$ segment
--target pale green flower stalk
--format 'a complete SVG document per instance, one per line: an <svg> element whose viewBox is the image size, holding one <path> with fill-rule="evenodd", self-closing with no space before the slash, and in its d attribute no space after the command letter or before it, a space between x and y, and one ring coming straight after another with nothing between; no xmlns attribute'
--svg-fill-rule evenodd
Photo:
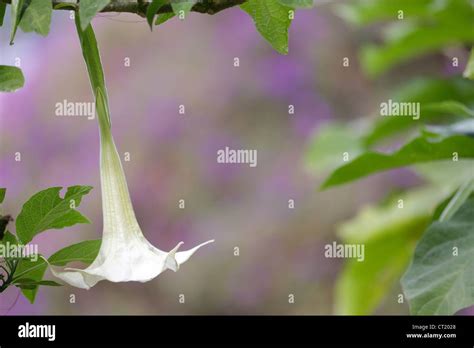
<svg viewBox="0 0 474 348"><path fill-rule="evenodd" d="M187 251L177 252L182 242L169 252L165 252L153 246L144 236L139 226L134 212L121 162L112 136L105 82L96 40L93 30L90 24L83 33L76 17L76 25L95 97L100 131L100 164L103 222L103 233L101 246L98 256L90 266L85 269L68 268L62 269L51 267L54 275L71 285L80 288L89 289L101 280L108 280L114 282L136 281L145 282L154 278L167 269L177 271L180 265L188 260L198 248L206 244L213 242L213 240L203 243Z"/></svg>

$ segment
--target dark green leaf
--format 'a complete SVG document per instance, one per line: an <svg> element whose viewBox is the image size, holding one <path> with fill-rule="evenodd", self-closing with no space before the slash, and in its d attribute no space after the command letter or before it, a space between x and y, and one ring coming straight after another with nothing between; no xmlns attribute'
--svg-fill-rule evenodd
<svg viewBox="0 0 474 348"><path fill-rule="evenodd" d="M41 281L47 268L47 263L42 257L38 257L38 260L34 261L24 259L20 260L17 268L14 274L14 278L13 282L15 283L19 281L24 278L29 279L36 281ZM38 289L37 285L30 285L22 289L23 295L32 303L34 303Z"/></svg>
<svg viewBox="0 0 474 348"><path fill-rule="evenodd" d="M33 279L25 278L21 278L23 279L19 279L14 282L14 285L18 285L16 284L23 286L28 285L33 287L34 288L37 286L41 285L46 286L62 286L62 285L54 281L48 280L44 280L38 281Z"/></svg>
<svg viewBox="0 0 474 348"><path fill-rule="evenodd" d="M89 223L91 222L74 208L79 206L83 195L88 194L93 187L87 186L70 186L67 191L64 199L60 198L59 193L62 187L53 187L39 192L31 197L23 206L22 210L18 216L16 222L16 229L18 237L23 244L27 244L40 232L50 229L59 229L81 223Z"/></svg>
<svg viewBox="0 0 474 348"><path fill-rule="evenodd" d="M466 136L457 136L429 138L425 136L418 137L403 146L397 151L391 154L387 154L372 152L367 152L345 165L335 170L321 187L325 188L346 183L372 174L378 172L400 167L426 162L453 158L453 154L457 153L459 159L470 158L474 158L474 139ZM455 161L452 165L456 165Z"/></svg>
<svg viewBox="0 0 474 348"><path fill-rule="evenodd" d="M149 24L151 30L153 30L153 21L156 14L161 7L165 4L166 4L167 0L153 0L148 6L146 15L148 24Z"/></svg>
<svg viewBox="0 0 474 348"><path fill-rule="evenodd" d="M451 315L462 309L474 304L474 278L472 274L474 267L474 199L468 199L450 220L442 222L434 222L427 230L418 244L411 264L401 281L405 295L409 302L411 313L417 315Z"/></svg>
<svg viewBox="0 0 474 348"><path fill-rule="evenodd" d="M288 31L291 24L290 13L292 9L279 3L278 0L249 0L249 1L241 5L241 8L251 16L259 33L270 43L275 50L282 54L288 54Z"/></svg>
<svg viewBox="0 0 474 348"><path fill-rule="evenodd" d="M0 92L13 92L20 88L24 86L24 77L22 72L19 68L11 66L0 65Z"/></svg>
<svg viewBox="0 0 474 348"><path fill-rule="evenodd" d="M31 0L22 17L19 25L21 29L25 32L31 32L33 31L45 37L49 32L51 19L52 9L52 2L49 0Z"/></svg>
<svg viewBox="0 0 474 348"><path fill-rule="evenodd" d="M82 262L88 264L92 263L97 256L101 245L101 240L91 240L89 241L84 241L64 248L58 251L51 256L48 261L51 265L60 266L64 266L68 263L77 261Z"/></svg>
<svg viewBox="0 0 474 348"><path fill-rule="evenodd" d="M99 12L109 4L110 0L81 0L79 4L79 10L80 26L83 31L86 29L96 14Z"/></svg>

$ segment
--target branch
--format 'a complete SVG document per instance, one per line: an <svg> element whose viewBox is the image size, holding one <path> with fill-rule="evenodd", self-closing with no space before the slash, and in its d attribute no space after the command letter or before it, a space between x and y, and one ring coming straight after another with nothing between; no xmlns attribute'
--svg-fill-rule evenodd
<svg viewBox="0 0 474 348"><path fill-rule="evenodd" d="M151 1L137 0L138 1L116 0L112 0L101 12L108 12L131 13L137 14L145 18L146 11ZM226 9L232 7L242 4L248 0L198 0L198 2L193 6L192 11L200 13L214 14ZM56 0L52 0L54 10L71 10L67 7L54 8L58 5L75 4L78 2L71 2ZM172 12L172 8L169 4L160 8L159 13L168 13ZM0 0L1 3L11 4L11 0Z"/></svg>

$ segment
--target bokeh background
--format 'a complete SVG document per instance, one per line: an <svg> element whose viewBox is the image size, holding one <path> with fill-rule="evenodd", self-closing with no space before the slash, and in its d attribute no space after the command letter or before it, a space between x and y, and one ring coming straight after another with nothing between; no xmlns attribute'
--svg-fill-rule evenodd
<svg viewBox="0 0 474 348"><path fill-rule="evenodd" d="M89 291L68 287L40 289L36 303L32 306L21 296L7 314L329 314L333 312L334 284L344 261L324 258L324 245L335 240L335 226L352 216L364 205L379 199L392 189L417 185L417 177L404 170L377 175L359 183L321 192L317 190L322 178L313 174L306 164L306 155L312 135L329 120L351 120L368 114L376 108L380 97L415 70L419 73L443 75L453 73L447 67L448 58L436 54L374 81L366 78L354 58L350 69L342 68L342 57L356 57L360 43L377 32L355 31L333 13L327 5L308 11L299 11L290 31L290 55L280 56L257 33L251 19L236 7L214 16L191 14L186 21L172 20L150 32L146 22L137 16L102 14L93 21L101 51L108 86L114 135L120 153L130 152L131 159L124 166L137 216L145 235L154 244L167 251L183 240L188 247L215 237L216 243L200 251L176 273L168 271L149 283L100 283ZM49 255L60 248L82 240L100 238L102 223L99 178L99 142L97 121L81 117L55 117L55 104L64 100L75 102L93 101L74 25L67 11L55 11L48 38L19 32L14 46L8 46L9 18L0 32L0 64L14 65L19 57L26 80L25 87L16 93L0 95L0 186L8 188L2 210L16 216L22 205L33 193L51 186L92 185L95 189L83 199L80 209L93 223L44 233L34 239L43 255ZM224 147L258 149L258 166L217 164L216 151ZM376 312L386 314L408 314L408 305L396 303L397 285ZM9 308L16 298L17 290L11 289L0 297L0 308ZM180 103L186 106L186 115L177 113ZM288 115L288 104L295 105L295 115ZM295 200L295 209L288 209L288 199ZM76 304L69 304L70 293L76 295ZM185 199L185 210L178 207L179 199ZM23 160L15 162L15 152L20 152ZM179 303L179 294L185 294L186 303ZM234 67L234 57L240 58L240 67ZM290 294L294 294L294 304L287 301ZM124 63L126 58L131 59L129 68ZM239 256L233 254L238 246Z"/></svg>

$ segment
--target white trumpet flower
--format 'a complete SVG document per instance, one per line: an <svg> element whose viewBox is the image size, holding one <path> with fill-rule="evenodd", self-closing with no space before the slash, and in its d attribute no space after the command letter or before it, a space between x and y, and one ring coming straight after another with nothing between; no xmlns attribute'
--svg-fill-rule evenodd
<svg viewBox="0 0 474 348"><path fill-rule="evenodd" d="M93 64L100 65L100 61L97 50L89 49L91 45L96 45L95 38L91 26L83 33L79 33L87 67L91 76L91 81L95 92L100 130L100 171L103 218L103 233L101 246L97 257L90 266L85 269L51 267L52 273L66 283L79 288L89 289L102 280L107 280L113 282L122 282L133 281L146 282L151 280L167 269L177 271L180 265L187 261L199 248L214 241L208 241L186 251L178 252L181 242L168 253L153 246L144 236L137 221L131 201L123 168L112 136L108 108L107 97L103 88L97 87L97 83L102 83L105 88L103 80L102 69L94 71Z"/></svg>

